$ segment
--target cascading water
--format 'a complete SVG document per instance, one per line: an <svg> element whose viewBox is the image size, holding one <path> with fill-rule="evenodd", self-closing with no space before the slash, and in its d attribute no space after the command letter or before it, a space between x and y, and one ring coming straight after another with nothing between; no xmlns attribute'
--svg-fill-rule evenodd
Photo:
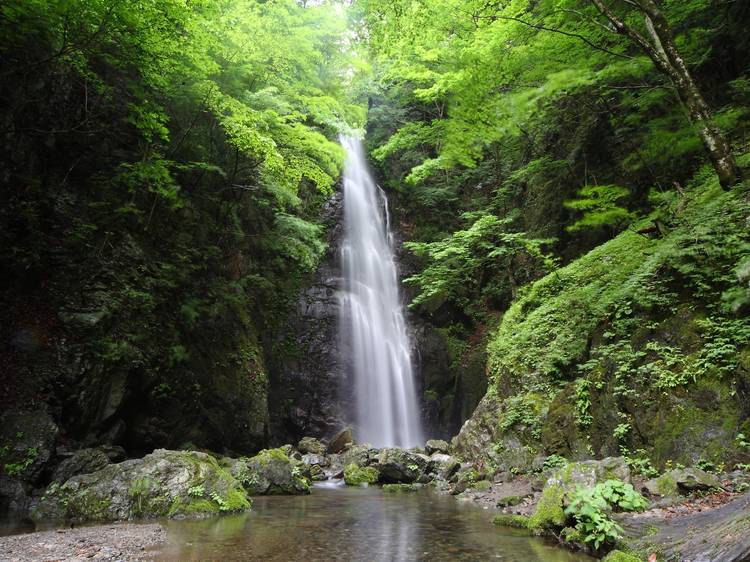
<svg viewBox="0 0 750 562"><path fill-rule="evenodd" d="M341 295L340 334L352 352L351 360L356 392L357 437L360 442L367 442L377 447L393 446L408 447L420 445L422 440L409 346L402 305L399 297L397 271L392 248L393 242L385 193L375 184L368 170L361 140L349 137L340 137L347 154L344 176L344 216L345 236L342 248L342 259L345 285Z"/></svg>

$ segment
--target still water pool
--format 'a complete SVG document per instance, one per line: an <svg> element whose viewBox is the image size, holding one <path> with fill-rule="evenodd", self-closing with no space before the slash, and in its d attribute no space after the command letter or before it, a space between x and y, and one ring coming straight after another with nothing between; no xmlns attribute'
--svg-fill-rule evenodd
<svg viewBox="0 0 750 562"><path fill-rule="evenodd" d="M404 561L481 561L526 562L579 562L593 560L582 555L568 552L540 539L528 537L520 531L495 527L491 522L491 513L475 506L427 491L412 493L384 493L378 488L328 487L315 487L309 496L255 498L252 513L201 520L172 520L164 523L170 540L155 552L157 560L168 561L365 561L399 562Z"/></svg>

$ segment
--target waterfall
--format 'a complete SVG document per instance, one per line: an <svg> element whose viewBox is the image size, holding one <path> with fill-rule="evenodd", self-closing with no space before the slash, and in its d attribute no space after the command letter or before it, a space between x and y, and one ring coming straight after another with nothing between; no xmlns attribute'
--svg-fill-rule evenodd
<svg viewBox="0 0 750 562"><path fill-rule="evenodd" d="M399 294L397 271L393 253L393 243L386 195L375 183L368 170L362 142L357 139L342 136L340 140L347 153L344 175L344 221L345 235L341 251L344 277L344 289L341 293L340 336L352 354L351 361L355 387L357 440L379 447L392 446L410 447L422 444L422 434L418 412L410 350L402 305Z"/></svg>

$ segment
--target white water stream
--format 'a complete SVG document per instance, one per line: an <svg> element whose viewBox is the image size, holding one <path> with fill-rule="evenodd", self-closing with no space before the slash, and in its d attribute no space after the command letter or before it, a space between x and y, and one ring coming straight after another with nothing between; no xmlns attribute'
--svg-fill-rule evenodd
<svg viewBox="0 0 750 562"><path fill-rule="evenodd" d="M347 153L344 175L344 218L345 236L342 248L342 259L345 282L341 297L340 335L351 351L356 397L356 436L358 441L369 443L377 447L395 446L406 447L422 445L422 434L418 411L408 337L398 287L398 282L386 195L375 183L368 170L361 140L342 136L341 142Z"/></svg>

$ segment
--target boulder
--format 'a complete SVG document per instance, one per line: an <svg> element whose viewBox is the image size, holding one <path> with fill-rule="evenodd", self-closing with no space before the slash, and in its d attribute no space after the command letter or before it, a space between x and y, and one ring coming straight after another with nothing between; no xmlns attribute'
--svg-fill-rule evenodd
<svg viewBox="0 0 750 562"><path fill-rule="evenodd" d="M48 413L41 411L27 412L11 410L0 415L0 445L3 449L1 461L5 468L4 473L10 477L31 484L37 483L54 453L58 428Z"/></svg>
<svg viewBox="0 0 750 562"><path fill-rule="evenodd" d="M329 466L330 462L328 458L324 455L320 454L307 453L302 456L301 462L306 465L313 466L324 467Z"/></svg>
<svg viewBox="0 0 750 562"><path fill-rule="evenodd" d="M442 440L428 440L426 443L425 449L428 455L436 453L448 454L450 450L450 445L446 441Z"/></svg>
<svg viewBox="0 0 750 562"><path fill-rule="evenodd" d="M209 454L190 451L172 451L161 449L143 457L109 465L93 473L74 476L62 484L55 482L49 486L39 505L31 514L36 519L63 519L77 522L90 521L113 521L133 518L214 514L246 510L251 504L240 483Z"/></svg>
<svg viewBox="0 0 750 562"><path fill-rule="evenodd" d="M386 483L413 483L420 479L426 471L428 464L423 455L419 455L399 448L384 448L379 452L378 459L377 468L380 474L380 481Z"/></svg>
<svg viewBox="0 0 750 562"><path fill-rule="evenodd" d="M51 479L60 483L64 483L74 476L81 474L88 474L104 468L110 464L110 458L105 452L97 448L87 448L75 452L68 458L62 461L56 468Z"/></svg>
<svg viewBox="0 0 750 562"><path fill-rule="evenodd" d="M379 475L378 470L373 467L361 467L353 463L346 465L344 472L344 480L347 485L351 485L372 484L378 481Z"/></svg>
<svg viewBox="0 0 750 562"><path fill-rule="evenodd" d="M561 487L566 494L574 492L577 487L594 487L597 483L612 479L616 479L628 483L630 482L630 470L624 458L620 457L610 457L600 460L592 460L569 463L551 473L545 484L545 488L555 485Z"/></svg>
<svg viewBox="0 0 750 562"><path fill-rule="evenodd" d="M316 438L310 437L304 437L299 441L297 449L304 455L307 454L312 454L321 455L326 452L326 448L324 444Z"/></svg>
<svg viewBox="0 0 750 562"><path fill-rule="evenodd" d="M341 463L345 466L352 463L362 466L368 466L377 462L379 451L368 444L364 444L362 445L353 445L341 454Z"/></svg>
<svg viewBox="0 0 750 562"><path fill-rule="evenodd" d="M440 453L435 453L431 457L432 472L442 479L449 480L460 468L460 463L452 456Z"/></svg>
<svg viewBox="0 0 750 562"><path fill-rule="evenodd" d="M229 460L231 464L230 472L251 495L284 495L305 494L309 493L309 485L302 475L301 467L286 455L282 449L268 449L249 459Z"/></svg>
<svg viewBox="0 0 750 562"><path fill-rule="evenodd" d="M649 480L643 484L642 489L646 492L653 496L674 496L684 493L691 493L695 491L721 488L721 482L717 476L709 473L697 468L690 468L686 469L677 469L669 471L654 479Z"/></svg>
<svg viewBox="0 0 750 562"><path fill-rule="evenodd" d="M347 427L335 434L331 439L327 447L327 453L332 454L342 453L348 446L354 444L353 435L351 427Z"/></svg>

